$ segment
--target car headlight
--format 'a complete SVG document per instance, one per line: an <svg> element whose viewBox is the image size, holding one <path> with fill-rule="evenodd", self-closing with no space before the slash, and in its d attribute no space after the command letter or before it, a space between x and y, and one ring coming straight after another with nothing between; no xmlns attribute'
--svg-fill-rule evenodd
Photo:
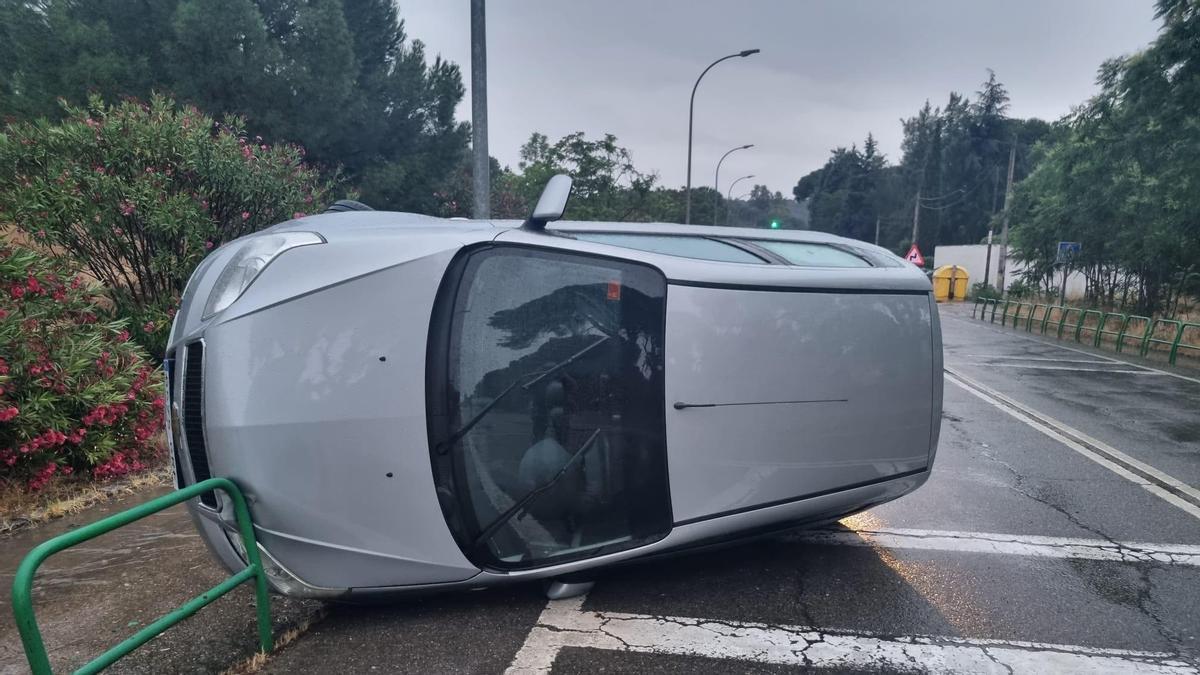
<svg viewBox="0 0 1200 675"><path fill-rule="evenodd" d="M287 250L302 246L324 243L324 239L314 232L283 232L255 236L248 238L228 262L218 277L209 295L202 318L207 319L226 308L239 298L255 279L274 259Z"/></svg>

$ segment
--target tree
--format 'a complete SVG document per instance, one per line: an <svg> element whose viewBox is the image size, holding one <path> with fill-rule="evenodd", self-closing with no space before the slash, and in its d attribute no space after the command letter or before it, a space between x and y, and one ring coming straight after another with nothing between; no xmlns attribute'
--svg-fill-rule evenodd
<svg viewBox="0 0 1200 675"><path fill-rule="evenodd" d="M196 264L212 249L239 236L322 208L334 186L302 163L299 149L285 145L271 146L247 136L236 117L220 125L192 108L179 108L170 100L158 96L145 105L130 100L110 107L94 96L87 108L67 108L68 118L58 124L45 120L8 126L0 136L0 221L12 222L45 249L72 256L107 287L121 315L132 320L133 335L154 355L161 356L172 313Z"/></svg>
<svg viewBox="0 0 1200 675"><path fill-rule="evenodd" d="M1008 151L1015 136L1020 160L1016 173L1019 179L1031 170L1029 149L1050 130L1041 120L1015 120L1007 117L1009 94L991 70L973 100L951 91L943 107L935 107L928 101L911 117L901 120L903 134L900 162L892 167L878 152L873 136L868 134L861 151L855 147L834 149L824 167L801 178L792 192L797 200L808 203L813 228L871 241L878 221L881 244L900 252L910 245L912 221L919 194L919 247L928 251L940 244L976 243L985 237L1004 187L995 179L1007 162Z"/></svg>
<svg viewBox="0 0 1200 675"><path fill-rule="evenodd" d="M0 0L0 38L0 70L0 117L59 119L58 97L80 106L93 92L110 101L129 96L147 100L154 92L168 92L212 115L237 114L245 119L248 132L271 141L305 146L310 162L330 172L340 171L360 187L363 200L377 207L430 212L438 206L434 195L457 168L468 144L468 126L453 117L464 92L459 68L436 57L429 63L420 41L409 41L393 2L386 0L25 0Z"/></svg>
<svg viewBox="0 0 1200 675"><path fill-rule="evenodd" d="M1089 278L1089 293L1095 302L1133 306L1138 313L1175 312L1182 297L1200 292L1200 198L1195 187L1200 180L1200 92L1200 57L1194 47L1200 39L1200 5L1183 0L1158 0L1156 16L1164 22L1158 38L1143 52L1106 61L1099 69L1100 92L1061 122L1042 152L1045 157L1027 180L1018 185L1013 217L1013 237L1016 256L1030 264L1035 278L1053 265L1054 243L1063 240L1083 242L1083 252L1077 264Z"/></svg>

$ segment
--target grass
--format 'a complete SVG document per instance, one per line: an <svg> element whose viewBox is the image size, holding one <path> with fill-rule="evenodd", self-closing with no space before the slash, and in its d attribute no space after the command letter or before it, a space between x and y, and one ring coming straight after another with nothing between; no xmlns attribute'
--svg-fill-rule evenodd
<svg viewBox="0 0 1200 675"><path fill-rule="evenodd" d="M171 481L170 466L164 463L147 471L106 482L98 482L86 477L64 477L52 481L40 491L30 492L21 484L0 484L0 538L60 518L82 511L94 505L150 488L168 485Z"/></svg>
<svg viewBox="0 0 1200 675"><path fill-rule="evenodd" d="M223 671L221 675L251 675L260 671L269 661L272 655L295 641L326 616L328 610L323 605L320 609L307 616L296 625L290 628L275 638L273 653L257 652L253 655Z"/></svg>

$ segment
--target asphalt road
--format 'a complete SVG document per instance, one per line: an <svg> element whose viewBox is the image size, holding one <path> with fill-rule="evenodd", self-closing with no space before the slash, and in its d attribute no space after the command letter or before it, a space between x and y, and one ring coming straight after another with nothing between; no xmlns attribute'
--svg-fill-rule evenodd
<svg viewBox="0 0 1200 675"><path fill-rule="evenodd" d="M933 478L914 494L846 520L840 526L610 571L586 597L547 603L539 585L440 596L370 607L280 603L275 613L279 629L312 622L299 638L273 655L264 670L271 673L398 672L722 672L1054 672L1200 673L1200 492L1200 378L1135 362L971 320L969 306L942 308L947 376L942 434ZM114 584L87 585L86 569L132 548L119 542L57 572L74 583L58 583L51 573L42 591L58 664L78 665L76 653L112 639L113 627L96 639L79 637L85 618L64 629L73 614L119 615L147 602L188 597L181 569L207 584L217 577L182 518L163 517L155 526L164 534L134 549L150 569L150 591L138 590L137 602L109 603ZM211 672L235 664L253 651L249 594L217 602L214 618L202 614L147 645L148 652L115 670ZM18 672L11 626L0 624L0 673ZM9 573L8 541L0 569ZM56 602L76 609L49 613Z"/></svg>

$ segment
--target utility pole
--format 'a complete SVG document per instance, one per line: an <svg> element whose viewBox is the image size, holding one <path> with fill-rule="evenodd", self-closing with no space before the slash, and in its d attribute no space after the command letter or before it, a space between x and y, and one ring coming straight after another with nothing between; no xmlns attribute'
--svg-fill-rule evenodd
<svg viewBox="0 0 1200 675"><path fill-rule="evenodd" d="M1015 165L1016 139L1014 135L1010 149L1007 183L1003 212L1000 250L998 258L998 266L999 282L1002 299L1007 300L1006 272L1008 252L1008 240L1011 205L1013 194L1013 182Z"/></svg>
<svg viewBox="0 0 1200 675"><path fill-rule="evenodd" d="M486 40L485 11L485 0L470 0L471 26L471 70L473 170L473 217L477 219L490 219L490 160L488 148Z"/></svg>
<svg viewBox="0 0 1200 675"><path fill-rule="evenodd" d="M912 245L917 245L917 242L919 230L919 220L922 188L919 188L916 197L914 205L913 222L911 241Z"/></svg>
<svg viewBox="0 0 1200 675"><path fill-rule="evenodd" d="M985 263L985 272L982 280L985 285L990 286L990 269L992 254L993 233L992 226L992 221L990 217L989 222L987 236L987 245ZM991 212L993 218L997 210L998 189L999 177L999 167L997 164L994 168L993 200Z"/></svg>
<svg viewBox="0 0 1200 675"><path fill-rule="evenodd" d="M875 234L874 241L875 245L879 245L880 233L880 223L881 219L877 216L875 227Z"/></svg>

